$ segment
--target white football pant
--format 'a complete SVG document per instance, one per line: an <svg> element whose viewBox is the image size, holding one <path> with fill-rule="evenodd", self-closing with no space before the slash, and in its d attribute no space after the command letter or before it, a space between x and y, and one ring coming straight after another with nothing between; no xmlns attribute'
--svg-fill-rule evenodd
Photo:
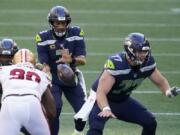
<svg viewBox="0 0 180 135"><path fill-rule="evenodd" d="M43 113L40 101L35 97L31 95L27 95L29 96L10 96L5 98L2 102L2 107L0 113L0 135L19 135L21 127L25 127L31 135L50 135L50 130L46 119Z"/></svg>

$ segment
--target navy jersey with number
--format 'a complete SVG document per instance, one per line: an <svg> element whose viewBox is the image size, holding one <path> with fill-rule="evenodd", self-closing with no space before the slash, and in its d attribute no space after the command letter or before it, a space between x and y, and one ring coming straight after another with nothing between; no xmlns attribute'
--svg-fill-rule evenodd
<svg viewBox="0 0 180 135"><path fill-rule="evenodd" d="M147 61L138 68L136 67L133 68L129 65L124 53L117 53L111 56L110 56L106 63L105 62L104 70L107 70L115 79L115 83L110 91L107 96L109 100L116 101L122 101L126 99L131 93L134 90L139 86L144 79L150 76L155 69L156 68L156 64L154 58L151 56L149 57ZM92 89L96 91L97 89L99 79L100 75L93 84L92 87Z"/></svg>
<svg viewBox="0 0 180 135"><path fill-rule="evenodd" d="M81 55L86 56L86 49L84 39L84 34L83 30L76 26L72 26L68 28L67 31L66 35L63 37L58 37L54 35L52 30L43 31L36 35L36 39L38 56L40 63L45 63L49 65L51 69L52 77L52 83L59 84L59 81L57 75L57 65L56 61L61 57L61 49L63 48L68 49L71 54L72 52L72 57L76 57ZM73 69L77 68L75 66L70 64Z"/></svg>

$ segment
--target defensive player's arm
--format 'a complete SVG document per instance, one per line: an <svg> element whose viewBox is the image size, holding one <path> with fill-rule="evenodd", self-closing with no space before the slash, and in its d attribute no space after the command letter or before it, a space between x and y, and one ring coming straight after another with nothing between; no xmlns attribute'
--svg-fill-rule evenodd
<svg viewBox="0 0 180 135"><path fill-rule="evenodd" d="M111 89L113 85L115 82L115 78L111 75L110 74L107 70L104 70L104 71L99 80L99 82L96 95L97 99L98 106L99 106L102 111L102 113L101 111L98 115L102 117L111 117L116 118L116 117L111 111L111 109L108 103L107 96L107 95Z"/></svg>
<svg viewBox="0 0 180 135"><path fill-rule="evenodd" d="M56 115L56 109L55 102L50 90L50 86L48 86L46 90L42 96L42 103L44 106L48 116L48 118L54 118Z"/></svg>

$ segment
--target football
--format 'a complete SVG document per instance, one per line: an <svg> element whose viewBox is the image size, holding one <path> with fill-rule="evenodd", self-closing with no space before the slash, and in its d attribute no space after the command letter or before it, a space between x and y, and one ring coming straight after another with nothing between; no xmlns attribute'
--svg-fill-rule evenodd
<svg viewBox="0 0 180 135"><path fill-rule="evenodd" d="M75 76L76 78L75 74L69 65L65 64L60 64L58 65L57 66L57 74L60 81L63 85L68 86L75 86L76 82L75 79L76 81Z"/></svg>

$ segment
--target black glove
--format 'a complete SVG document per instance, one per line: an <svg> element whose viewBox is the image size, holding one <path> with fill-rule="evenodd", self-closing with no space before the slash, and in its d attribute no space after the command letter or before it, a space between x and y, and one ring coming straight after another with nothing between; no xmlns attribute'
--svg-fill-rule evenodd
<svg viewBox="0 0 180 135"><path fill-rule="evenodd" d="M166 91L166 96L171 97L178 96L176 95L180 94L180 88L178 87L172 87Z"/></svg>

